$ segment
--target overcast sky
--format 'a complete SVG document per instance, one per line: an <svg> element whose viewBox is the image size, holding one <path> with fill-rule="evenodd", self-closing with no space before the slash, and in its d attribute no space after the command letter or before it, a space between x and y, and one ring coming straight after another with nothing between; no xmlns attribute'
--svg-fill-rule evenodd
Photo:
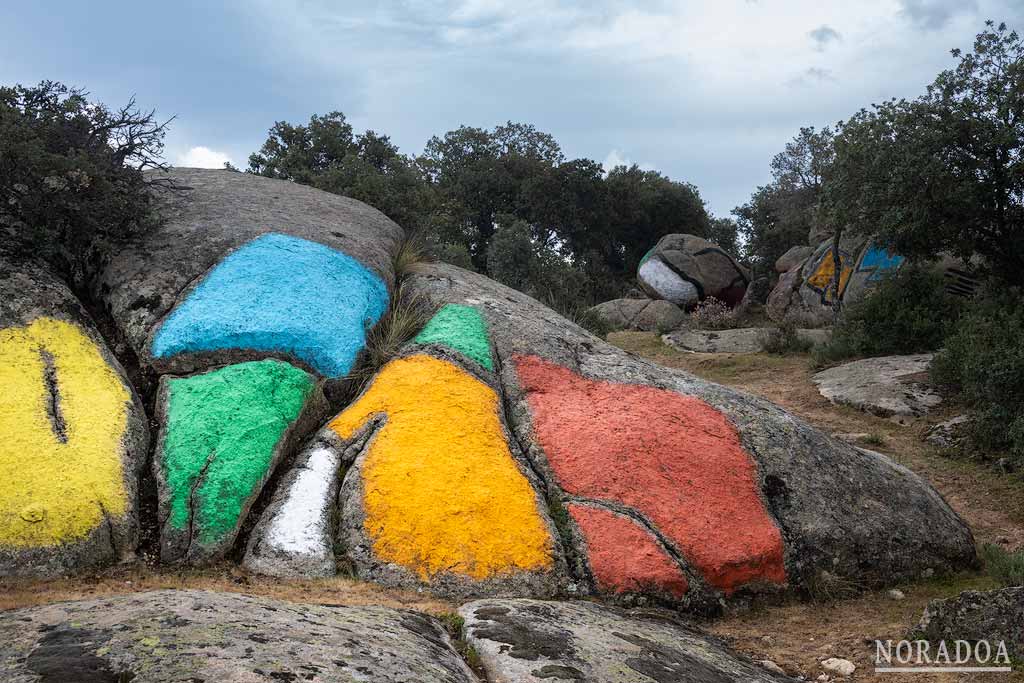
<svg viewBox="0 0 1024 683"><path fill-rule="evenodd" d="M0 84L31 83L47 78L84 86L98 99L115 106L135 93L140 104L177 118L167 139L166 158L177 165L221 165L226 158L242 167L275 120L304 121L312 114L341 109L357 129L370 128L389 135L405 153L419 153L429 137L464 124L490 127L508 120L527 122L554 134L568 156L592 158L608 164L632 162L696 184L713 212L723 216L769 178L768 161L802 125L828 125L875 101L919 94L938 71L951 65L950 47L968 48L987 17L1024 29L1024 0L733 0L618 2L607 0L475 0L372 2L317 0L265 0L144 3L132 2L0 2Z"/></svg>

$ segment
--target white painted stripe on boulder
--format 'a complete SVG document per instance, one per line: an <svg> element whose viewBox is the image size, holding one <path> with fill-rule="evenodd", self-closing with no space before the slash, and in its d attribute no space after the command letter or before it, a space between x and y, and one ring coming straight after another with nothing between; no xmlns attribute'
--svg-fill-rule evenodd
<svg viewBox="0 0 1024 683"><path fill-rule="evenodd" d="M265 541L272 547L290 555L303 555L320 558L327 556L331 547L329 511L333 479L337 476L339 458L330 448L318 447L311 454L306 464L296 478L289 490L286 499L271 522Z"/></svg>
<svg viewBox="0 0 1024 683"><path fill-rule="evenodd" d="M697 303L699 296L697 289L693 284L681 278L658 258L650 258L641 265L638 271L638 277L662 298L680 306L688 306Z"/></svg>

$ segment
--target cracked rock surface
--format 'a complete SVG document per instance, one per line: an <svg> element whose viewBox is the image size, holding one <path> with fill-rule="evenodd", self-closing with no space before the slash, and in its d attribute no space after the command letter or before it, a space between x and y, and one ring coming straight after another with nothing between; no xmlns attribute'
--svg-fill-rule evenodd
<svg viewBox="0 0 1024 683"><path fill-rule="evenodd" d="M728 683L736 681L755 683L794 680L770 672L738 657L719 641L662 613L640 610L628 612L584 602L546 602L523 599L486 599L465 604L458 611L465 621L466 641L476 649L490 683L529 683L533 681L564 680L600 683Z"/></svg>

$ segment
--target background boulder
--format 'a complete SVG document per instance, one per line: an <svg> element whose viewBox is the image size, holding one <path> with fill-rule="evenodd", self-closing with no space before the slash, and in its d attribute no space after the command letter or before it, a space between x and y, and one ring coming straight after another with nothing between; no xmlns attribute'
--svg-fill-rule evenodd
<svg viewBox="0 0 1024 683"><path fill-rule="evenodd" d="M611 331L624 330L633 330L655 332L662 332L677 328L686 321L686 314L680 307L670 301L654 299L625 298L608 301L590 308L589 312L603 321Z"/></svg>
<svg viewBox="0 0 1024 683"><path fill-rule="evenodd" d="M702 238L686 234L671 234L665 236L646 254L639 267L637 275L638 282L652 298L668 300L682 307L691 307L705 298L713 297L735 307L742 299L750 279L750 273L732 257L716 245Z"/></svg>
<svg viewBox="0 0 1024 683"><path fill-rule="evenodd" d="M774 268L777 273L785 273L801 264L814 253L815 249L814 247L800 245L792 247L775 261Z"/></svg>
<svg viewBox="0 0 1024 683"><path fill-rule="evenodd" d="M0 575L54 575L132 558L139 535L138 503L139 477L146 460L149 438L147 420L140 400L85 310L67 287L40 267L0 262L0 446Z"/></svg>

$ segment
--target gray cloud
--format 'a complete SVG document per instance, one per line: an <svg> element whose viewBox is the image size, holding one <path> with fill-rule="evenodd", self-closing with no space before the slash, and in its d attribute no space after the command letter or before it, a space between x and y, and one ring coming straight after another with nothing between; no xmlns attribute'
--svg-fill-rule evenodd
<svg viewBox="0 0 1024 683"><path fill-rule="evenodd" d="M977 12L978 8L977 0L898 0L901 7L900 14L918 28L925 30L937 30L943 28L953 16L959 13Z"/></svg>
<svg viewBox="0 0 1024 683"><path fill-rule="evenodd" d="M833 28L827 25L823 25L807 33L815 45L815 49L822 52L830 43L840 41L842 38L840 33Z"/></svg>

